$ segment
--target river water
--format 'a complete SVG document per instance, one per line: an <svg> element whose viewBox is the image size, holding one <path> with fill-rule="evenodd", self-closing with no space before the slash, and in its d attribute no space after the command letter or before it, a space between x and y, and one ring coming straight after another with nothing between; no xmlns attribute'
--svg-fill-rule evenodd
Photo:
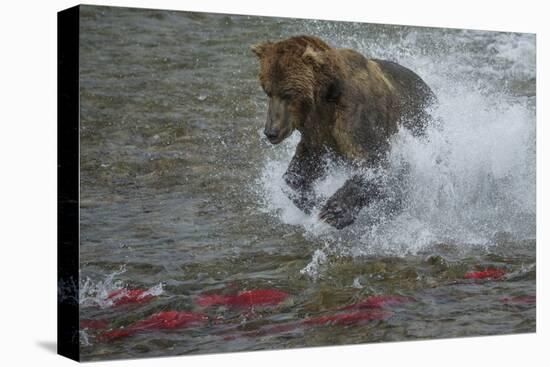
<svg viewBox="0 0 550 367"><path fill-rule="evenodd" d="M291 295L282 305L245 311L224 306L203 311L216 322L179 330L157 330L106 343L99 341L94 330L81 329L81 351L83 360L111 359L222 352L532 332L536 329L535 304L504 301L508 297L535 296L535 204L535 35L507 33L257 17L83 6L81 10L80 83L81 187L80 318L107 321L110 328L124 326L162 310L198 311L195 299L201 293L233 293L244 290L279 289ZM300 34L317 35L333 46L354 48L369 57L393 60L417 72L434 91L440 102L433 112L441 126L429 130L426 141L418 141L402 131L394 138L392 158L406 160L411 167L404 212L375 226L365 224L377 207L365 208L356 223L340 232L297 210L284 195L282 177L299 139L297 132L281 145L271 146L262 135L268 104L257 79L258 63L248 46L267 40L277 40ZM264 326L286 324L328 313L372 295L400 295L415 300L398 306L388 319L348 325L320 325L254 337L232 337ZM156 296L150 303L135 306L112 307L106 298L109 292L121 287L147 289ZM352 173L334 163L329 174L316 184L317 193L328 196ZM465 272L497 268L507 273L499 280L464 280Z"/></svg>

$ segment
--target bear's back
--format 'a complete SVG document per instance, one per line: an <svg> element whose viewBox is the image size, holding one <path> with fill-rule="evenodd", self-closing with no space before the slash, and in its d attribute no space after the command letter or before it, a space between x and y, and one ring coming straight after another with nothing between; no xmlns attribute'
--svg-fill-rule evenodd
<svg viewBox="0 0 550 367"><path fill-rule="evenodd" d="M400 119L402 124L416 134L422 134L429 120L429 116L426 111L427 107L436 101L436 97L429 87L419 75L407 68L391 61L376 59L370 59L377 64L385 76L390 80L400 97L400 110L401 108Z"/></svg>
<svg viewBox="0 0 550 367"><path fill-rule="evenodd" d="M400 125L408 129L415 135L422 135L431 118L425 108L435 100L435 96L422 78L412 71L394 62L367 58L358 52L350 49L336 49L345 68L344 76L347 84L345 97L341 103L344 111L341 119L336 120L336 139L346 156L362 156L372 158L373 154L380 157L388 150L388 138L398 131ZM353 136L348 135L352 130Z"/></svg>

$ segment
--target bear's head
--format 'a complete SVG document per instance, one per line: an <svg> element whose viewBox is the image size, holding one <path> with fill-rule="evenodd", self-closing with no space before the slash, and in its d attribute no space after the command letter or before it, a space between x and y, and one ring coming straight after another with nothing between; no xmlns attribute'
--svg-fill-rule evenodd
<svg viewBox="0 0 550 367"><path fill-rule="evenodd" d="M259 80L264 91L269 99L268 114L264 132L266 136L272 144L278 144L290 135L296 129L301 130L308 116L320 100L328 100L335 98L333 76L334 62L326 54L331 48L324 42L316 37L306 36L298 36L274 43L268 42L251 46L251 50L256 54L260 62Z"/></svg>

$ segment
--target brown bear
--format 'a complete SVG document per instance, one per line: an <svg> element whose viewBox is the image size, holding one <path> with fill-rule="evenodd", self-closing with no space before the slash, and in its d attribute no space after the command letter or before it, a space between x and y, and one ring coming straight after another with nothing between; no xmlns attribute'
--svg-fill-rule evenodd
<svg viewBox="0 0 550 367"><path fill-rule="evenodd" d="M417 135L422 134L429 118L426 107L435 100L433 93L423 80L412 71L393 62L366 58L354 50L333 48L319 38L311 36L298 36L274 43L268 42L251 46L252 51L258 56L260 63L259 79L262 87L269 98L269 105L264 133L271 144L279 144L295 130L300 131L301 139L284 177L286 182L293 191L289 195L298 208L309 214L318 201L313 192L313 183L325 174L325 162L328 155L358 166L382 167L386 164L390 143L390 137L397 132L401 124ZM364 174L357 174L347 181L322 207L319 215L320 219L339 229L343 228L354 222L360 210L371 202L382 198L385 191L380 179L367 178Z"/></svg>

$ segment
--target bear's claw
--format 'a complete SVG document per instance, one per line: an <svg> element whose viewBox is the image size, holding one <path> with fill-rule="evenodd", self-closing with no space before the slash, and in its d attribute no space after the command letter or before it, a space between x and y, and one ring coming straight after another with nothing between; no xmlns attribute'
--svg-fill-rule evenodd
<svg viewBox="0 0 550 367"><path fill-rule="evenodd" d="M336 228L341 229L351 224L355 221L356 217L356 213L350 208L345 207L334 201L329 200L325 205L321 211L319 215L319 219Z"/></svg>

